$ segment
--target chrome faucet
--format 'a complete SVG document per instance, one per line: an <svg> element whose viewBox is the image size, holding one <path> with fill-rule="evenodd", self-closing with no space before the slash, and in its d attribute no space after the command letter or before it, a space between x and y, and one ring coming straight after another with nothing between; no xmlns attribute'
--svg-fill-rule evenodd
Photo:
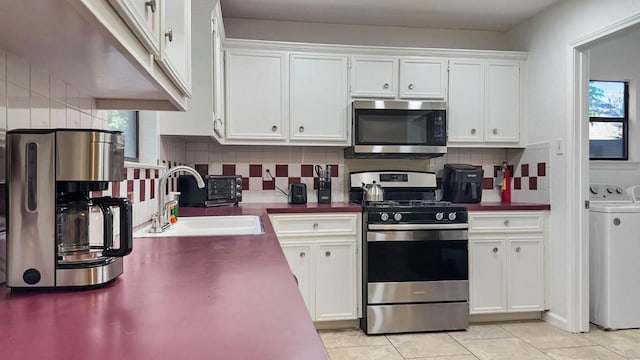
<svg viewBox="0 0 640 360"><path fill-rule="evenodd" d="M160 179L158 185L158 212L153 215L152 220L152 224L149 232L154 233L159 233L164 231L171 226L168 215L167 217L167 210L169 206L177 204L175 200L171 200L165 203L165 197L164 190L166 182L169 176L179 171L183 171L196 178L197 184L199 188L204 188L205 184L204 181L198 172L193 168L186 166L176 166L168 170Z"/></svg>

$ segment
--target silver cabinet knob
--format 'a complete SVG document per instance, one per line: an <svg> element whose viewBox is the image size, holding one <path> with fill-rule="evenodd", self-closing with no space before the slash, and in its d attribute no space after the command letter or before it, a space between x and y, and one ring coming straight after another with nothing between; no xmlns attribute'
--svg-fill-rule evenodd
<svg viewBox="0 0 640 360"><path fill-rule="evenodd" d="M518 247L514 250L518 253L522 252L521 251L521 247Z"/></svg>
<svg viewBox="0 0 640 360"><path fill-rule="evenodd" d="M300 257L303 258L307 255L306 254L305 252L300 252Z"/></svg>
<svg viewBox="0 0 640 360"><path fill-rule="evenodd" d="M169 42L172 42L173 36L172 28L169 28L167 32L164 34L167 39L168 37Z"/></svg>
<svg viewBox="0 0 640 360"><path fill-rule="evenodd" d="M271 132L276 132L278 128L276 128L278 127L274 125L275 126L272 126L271 130L273 131Z"/></svg>
<svg viewBox="0 0 640 360"><path fill-rule="evenodd" d="M470 132L473 136L474 135L476 134L476 129L474 128L472 128Z"/></svg>
<svg viewBox="0 0 640 360"><path fill-rule="evenodd" d="M492 249L493 253L497 253L498 252L498 248L496 247L495 247Z"/></svg>
<svg viewBox="0 0 640 360"><path fill-rule="evenodd" d="M498 129L496 128L494 128L492 132L495 136L496 135L498 134Z"/></svg>
<svg viewBox="0 0 640 360"><path fill-rule="evenodd" d="M409 84L408 87L409 90L413 90L414 89L414 85L413 84Z"/></svg>
<svg viewBox="0 0 640 360"><path fill-rule="evenodd" d="M314 229L317 229L318 228L318 224L316 223L314 223L313 226Z"/></svg>
<svg viewBox="0 0 640 360"><path fill-rule="evenodd" d="M509 220L508 219L504 221L504 225L507 226L509 226Z"/></svg>
<svg viewBox="0 0 640 360"><path fill-rule="evenodd" d="M326 251L325 254L325 256L329 257L331 254L331 252L330 251Z"/></svg>
<svg viewBox="0 0 640 360"><path fill-rule="evenodd" d="M304 127L302 126L299 127L299 132L302 133L304 132Z"/></svg>
<svg viewBox="0 0 640 360"><path fill-rule="evenodd" d="M386 82L383 86L383 89L388 89L389 88L389 84L387 83Z"/></svg>
<svg viewBox="0 0 640 360"><path fill-rule="evenodd" d="M146 1L145 4L146 7L150 7L150 8L153 14L156 10L156 0L149 0L151 1Z"/></svg>

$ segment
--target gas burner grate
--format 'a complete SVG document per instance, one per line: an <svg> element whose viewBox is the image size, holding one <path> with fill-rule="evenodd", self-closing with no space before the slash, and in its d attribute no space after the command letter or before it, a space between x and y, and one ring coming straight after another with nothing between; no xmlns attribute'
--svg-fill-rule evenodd
<svg viewBox="0 0 640 360"><path fill-rule="evenodd" d="M372 207L380 208L385 207L397 207L401 205L400 201L386 200L384 201L371 201L366 203L367 206Z"/></svg>
<svg viewBox="0 0 640 360"><path fill-rule="evenodd" d="M410 200L408 205L411 207L415 207L434 206L446 206L450 205L450 202L446 201L426 200Z"/></svg>

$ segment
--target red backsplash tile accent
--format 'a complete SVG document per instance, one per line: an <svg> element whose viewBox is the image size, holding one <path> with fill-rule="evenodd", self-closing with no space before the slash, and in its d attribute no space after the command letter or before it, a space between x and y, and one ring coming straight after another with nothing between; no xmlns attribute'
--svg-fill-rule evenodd
<svg viewBox="0 0 640 360"><path fill-rule="evenodd" d="M222 175L227 176L231 176L236 175L236 168L235 164L222 164L223 168Z"/></svg>
<svg viewBox="0 0 640 360"><path fill-rule="evenodd" d="M286 165L276 165L276 177L288 177L288 165L284 164Z"/></svg>
<svg viewBox="0 0 640 360"><path fill-rule="evenodd" d="M247 177L242 177L242 191L249 190L249 178Z"/></svg>
<svg viewBox="0 0 640 360"><path fill-rule="evenodd" d="M134 179L140 179L140 169L134 169L133 172L134 175Z"/></svg>
<svg viewBox="0 0 640 360"><path fill-rule="evenodd" d="M543 163L537 163L537 176L546 176L546 163L542 162Z"/></svg>
<svg viewBox="0 0 640 360"><path fill-rule="evenodd" d="M299 177L289 177L288 180L288 184L299 183L301 182L301 178Z"/></svg>
<svg viewBox="0 0 640 360"><path fill-rule="evenodd" d="M145 169L145 177L146 179L150 179L151 177L151 169Z"/></svg>
<svg viewBox="0 0 640 360"><path fill-rule="evenodd" d="M204 176L208 175L209 171L209 165L207 164L195 164L194 168L200 175L204 177Z"/></svg>
<svg viewBox="0 0 640 360"><path fill-rule="evenodd" d="M156 168L155 173L154 177L156 178L159 178L160 177L159 174L159 170L158 171Z"/></svg>
<svg viewBox="0 0 640 360"><path fill-rule="evenodd" d="M313 169L313 165L301 165L301 177L314 177Z"/></svg>
<svg viewBox="0 0 640 360"><path fill-rule="evenodd" d="M524 177L528 177L529 175L529 165L527 164L521 164L521 176Z"/></svg>
<svg viewBox="0 0 640 360"><path fill-rule="evenodd" d="M493 189L493 178L483 178L482 184L482 188L488 190Z"/></svg>
<svg viewBox="0 0 640 360"><path fill-rule="evenodd" d="M537 190L537 177L530 177L529 180L529 190Z"/></svg>
<svg viewBox="0 0 640 360"><path fill-rule="evenodd" d="M522 186L521 181L522 179L519 177L515 177L514 180L513 186L514 190L521 190Z"/></svg>
<svg viewBox="0 0 640 360"><path fill-rule="evenodd" d="M150 182L150 199L155 199L156 190L155 189L156 180L155 179L151 179Z"/></svg>
<svg viewBox="0 0 640 360"><path fill-rule="evenodd" d="M331 167L331 176L332 178L336 178L339 177L339 172L338 174L339 168L337 164L333 164L335 165L330 165Z"/></svg>
<svg viewBox="0 0 640 360"><path fill-rule="evenodd" d="M146 183L147 180L141 180L139 184L139 191L140 195L139 196L140 202L141 202L145 201L145 197Z"/></svg>
<svg viewBox="0 0 640 360"><path fill-rule="evenodd" d="M97 198L98 197L102 197L103 195L103 191L93 191L95 192L91 192L91 197Z"/></svg>
<svg viewBox="0 0 640 360"><path fill-rule="evenodd" d="M262 177L262 165L260 164L250 164L249 167L249 176L252 177Z"/></svg>
<svg viewBox="0 0 640 360"><path fill-rule="evenodd" d="M275 182L276 181L272 180L267 181L263 180L263 185L262 189L265 190L275 190Z"/></svg>
<svg viewBox="0 0 640 360"><path fill-rule="evenodd" d="M132 180L127 180L127 198L130 200L128 201L134 202L134 181Z"/></svg>
<svg viewBox="0 0 640 360"><path fill-rule="evenodd" d="M110 185L112 186L111 196L114 197L120 197L120 182L114 182Z"/></svg>
<svg viewBox="0 0 640 360"><path fill-rule="evenodd" d="M508 170L511 177L513 177L514 173L514 166L512 165L507 165Z"/></svg>

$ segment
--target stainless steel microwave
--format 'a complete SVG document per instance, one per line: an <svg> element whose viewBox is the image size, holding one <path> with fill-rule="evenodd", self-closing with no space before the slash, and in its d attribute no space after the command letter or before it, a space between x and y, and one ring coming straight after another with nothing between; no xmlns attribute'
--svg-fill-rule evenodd
<svg viewBox="0 0 640 360"><path fill-rule="evenodd" d="M446 154L447 129L446 124L446 103L442 102L410 101L353 101L353 126L352 133L353 146L345 150L345 157L352 158L405 158L409 157L426 158L441 156Z"/></svg>

